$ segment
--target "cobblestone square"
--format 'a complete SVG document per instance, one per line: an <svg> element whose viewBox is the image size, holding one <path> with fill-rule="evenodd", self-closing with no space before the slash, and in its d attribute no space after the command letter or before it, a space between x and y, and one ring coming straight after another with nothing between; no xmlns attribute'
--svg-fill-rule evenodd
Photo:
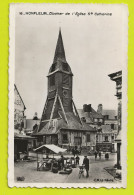
<svg viewBox="0 0 134 195"><path fill-rule="evenodd" d="M44 183L88 183L105 182L103 183L110 182L118 182L114 180L113 176L108 173L104 168L108 167L112 167L115 164L116 160L116 154L110 154L110 156L109 160L105 160L104 156L103 154L101 159L99 159L95 160L94 156L90 156L88 157L90 162L89 177L87 179L84 172L84 177L81 177L79 180L79 167L73 169L72 173L69 175L65 175L57 173L58 174L53 173L50 171L37 171L37 161L31 162L26 162L22 161L17 163L15 163L15 182L17 182L16 178L19 177L25 177L25 180L20 182L29 183L37 183L35 182ZM84 156L80 156L80 165L82 164Z"/></svg>

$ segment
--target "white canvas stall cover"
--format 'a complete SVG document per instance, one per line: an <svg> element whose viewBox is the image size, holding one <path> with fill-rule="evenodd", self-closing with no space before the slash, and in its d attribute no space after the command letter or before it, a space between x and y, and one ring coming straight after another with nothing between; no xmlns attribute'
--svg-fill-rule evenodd
<svg viewBox="0 0 134 195"><path fill-rule="evenodd" d="M38 151L38 150L43 148L43 147L48 149L55 153L55 154L62 153L66 151L66 149L61 148L53 144L51 145L43 145L35 149L34 150L34 151Z"/></svg>

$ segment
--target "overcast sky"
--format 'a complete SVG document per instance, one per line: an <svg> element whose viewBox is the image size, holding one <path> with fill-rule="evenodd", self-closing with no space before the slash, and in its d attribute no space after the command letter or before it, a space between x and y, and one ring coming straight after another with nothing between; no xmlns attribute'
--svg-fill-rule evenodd
<svg viewBox="0 0 134 195"><path fill-rule="evenodd" d="M26 114L27 118L32 118L35 112L37 112L39 117L41 116L47 95L47 76L49 69L52 64L60 26L61 29L64 46L67 61L71 68L74 75L73 80L73 98L77 108L82 108L83 104L92 104L93 108L97 109L98 104L102 103L104 108L111 109L117 109L117 98L114 96L116 92L115 83L108 78L108 74L121 70L126 66L127 58L126 60L127 32L125 6L113 5L81 5L81 8L77 5L64 5L64 10L62 5L32 5L34 4L22 6L22 4L16 7L15 42L15 82L27 109L26 110ZM93 12L112 13L112 16L77 16L72 14L68 16L64 15L57 16L53 15L19 15L20 10L25 14L25 11L42 12L68 12L73 13L77 11L86 13L91 11Z"/></svg>

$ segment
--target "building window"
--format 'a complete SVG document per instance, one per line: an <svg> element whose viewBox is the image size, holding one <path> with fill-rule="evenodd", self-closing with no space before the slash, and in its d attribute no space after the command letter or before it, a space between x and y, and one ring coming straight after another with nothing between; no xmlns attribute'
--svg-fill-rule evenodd
<svg viewBox="0 0 134 195"><path fill-rule="evenodd" d="M87 142L90 142L90 134L87 134Z"/></svg>
<svg viewBox="0 0 134 195"><path fill-rule="evenodd" d="M110 137L112 138L112 141L114 141L114 136Z"/></svg>
<svg viewBox="0 0 134 195"><path fill-rule="evenodd" d="M109 115L105 115L104 118L106 120L110 119L109 118Z"/></svg>
<svg viewBox="0 0 134 195"><path fill-rule="evenodd" d="M62 142L64 143L68 143L68 138L67 133L63 133L65 134L62 134Z"/></svg>
<svg viewBox="0 0 134 195"><path fill-rule="evenodd" d="M75 145L81 145L82 141L81 137L74 137L74 141Z"/></svg>
<svg viewBox="0 0 134 195"><path fill-rule="evenodd" d="M83 117L80 119L84 122L86 122L86 118L84 117Z"/></svg>
<svg viewBox="0 0 134 195"><path fill-rule="evenodd" d="M108 136L105 136L104 138L105 140L103 141L108 142Z"/></svg>
<svg viewBox="0 0 134 195"><path fill-rule="evenodd" d="M43 143L46 143L46 136L43 136Z"/></svg>
<svg viewBox="0 0 134 195"><path fill-rule="evenodd" d="M114 129L114 124L111 124L111 129L115 130Z"/></svg>
<svg viewBox="0 0 134 195"><path fill-rule="evenodd" d="M38 137L38 142L43 142L43 137L41 136Z"/></svg>
<svg viewBox="0 0 134 195"><path fill-rule="evenodd" d="M50 86L54 86L55 84L55 75L52 75L50 78Z"/></svg>

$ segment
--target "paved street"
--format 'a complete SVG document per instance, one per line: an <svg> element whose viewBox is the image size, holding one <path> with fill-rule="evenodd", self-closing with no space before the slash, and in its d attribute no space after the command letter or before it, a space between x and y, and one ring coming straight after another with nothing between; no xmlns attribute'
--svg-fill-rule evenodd
<svg viewBox="0 0 134 195"><path fill-rule="evenodd" d="M37 164L37 162L26 162L22 161L17 163L15 163L15 181L17 181L16 178L19 177L25 177L25 180L19 182L25 182L33 183L31 182L48 183L86 183L101 182L102 180L106 182L116 182L114 179L104 168L107 167L113 166L115 163L116 158L116 154L110 154L110 158L107 162L104 157L103 155L101 160L97 159L95 162L94 156L90 156L89 159L90 159L90 163L89 178L84 177L86 176L80 178L78 177L79 169L78 167L73 169L72 173L69 175L64 175L58 174L60 173L55 174L49 171L38 171L36 170ZM82 164L84 156L80 156L80 164Z"/></svg>

